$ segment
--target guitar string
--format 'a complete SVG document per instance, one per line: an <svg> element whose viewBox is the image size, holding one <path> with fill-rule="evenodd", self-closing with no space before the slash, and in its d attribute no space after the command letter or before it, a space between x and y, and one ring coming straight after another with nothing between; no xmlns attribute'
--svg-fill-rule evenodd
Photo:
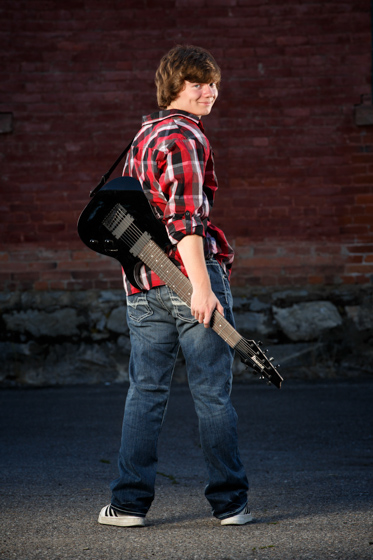
<svg viewBox="0 0 373 560"><path fill-rule="evenodd" d="M138 241L141 237L143 233L134 223L131 223L129 227L122 233L120 237L127 245L131 246ZM251 347L247 341L242 337L240 341L237 343L236 347L244 348L247 353L252 356L256 356L260 360L255 351ZM115 229L114 224L119 225L123 220L126 216L122 209L118 208L116 214L111 225L112 229ZM265 357L266 361L268 359Z"/></svg>

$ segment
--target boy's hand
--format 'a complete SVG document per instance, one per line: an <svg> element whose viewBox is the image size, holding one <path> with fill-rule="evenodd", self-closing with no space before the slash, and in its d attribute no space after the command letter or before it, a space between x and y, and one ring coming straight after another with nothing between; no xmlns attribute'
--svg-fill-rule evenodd
<svg viewBox="0 0 373 560"><path fill-rule="evenodd" d="M204 256L203 245L203 238L197 235L188 235L181 240L178 244L178 249L182 259L193 288L191 300L191 312L195 319L208 328L210 324L211 316L216 308L224 316L223 308L218 299L212 290Z"/></svg>

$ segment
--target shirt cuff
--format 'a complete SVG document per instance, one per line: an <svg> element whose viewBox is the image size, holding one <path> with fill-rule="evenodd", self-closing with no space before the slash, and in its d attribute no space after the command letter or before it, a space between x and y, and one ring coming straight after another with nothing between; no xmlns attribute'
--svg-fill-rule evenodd
<svg viewBox="0 0 373 560"><path fill-rule="evenodd" d="M173 243L177 243L187 235L198 235L204 238L205 234L205 230L203 222L200 216L196 214L191 215L189 211L186 211L184 215L176 215L166 223L166 227L168 235L170 239Z"/></svg>

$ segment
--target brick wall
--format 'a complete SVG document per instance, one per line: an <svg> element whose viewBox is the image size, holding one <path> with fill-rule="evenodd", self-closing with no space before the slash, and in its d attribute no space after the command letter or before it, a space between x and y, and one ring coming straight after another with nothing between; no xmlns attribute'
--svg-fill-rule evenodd
<svg viewBox="0 0 373 560"><path fill-rule="evenodd" d="M224 228L237 253L233 284L271 286L326 284L369 284L373 275L373 127L355 125L354 108L363 95L370 96L371 44L369 2L336 0L325 2L310 0L108 0L104 3L94 0L2 0L0 11L0 33L2 60L0 71L0 159L1 165L0 290L116 288L122 286L117 262L86 250L77 236L76 223L91 190L137 130L141 115L156 110L153 75L161 55L176 43L199 44L213 52L224 71L220 97L211 116L204 121L216 155L220 190L213 216L216 223Z"/></svg>

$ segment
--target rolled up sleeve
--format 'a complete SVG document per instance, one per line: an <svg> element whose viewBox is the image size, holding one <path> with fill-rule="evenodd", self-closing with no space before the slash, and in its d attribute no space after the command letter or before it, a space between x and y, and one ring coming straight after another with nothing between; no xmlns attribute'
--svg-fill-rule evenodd
<svg viewBox="0 0 373 560"><path fill-rule="evenodd" d="M162 219L172 243L176 244L187 235L196 235L205 236L204 219L209 215L209 202L203 189L205 177L206 158L205 149L197 141L190 139L176 141L170 146L165 154L164 173L159 176L159 185L163 194L164 206L161 210L163 215Z"/></svg>

